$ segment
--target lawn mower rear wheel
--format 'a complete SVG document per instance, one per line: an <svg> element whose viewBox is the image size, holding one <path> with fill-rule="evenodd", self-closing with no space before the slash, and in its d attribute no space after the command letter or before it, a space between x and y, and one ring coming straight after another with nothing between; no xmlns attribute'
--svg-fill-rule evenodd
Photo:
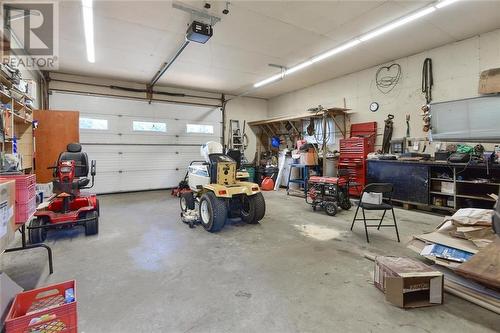
<svg viewBox="0 0 500 333"><path fill-rule="evenodd" d="M254 224L258 222L256 219L256 216L255 201L253 196L242 195L241 198L241 207L240 214L242 221L250 224Z"/></svg>
<svg viewBox="0 0 500 333"><path fill-rule="evenodd" d="M203 194L200 200L199 207L199 216L203 226L207 231L212 232L216 232L220 230L224 227L226 221L227 215L227 210L226 205L224 199L217 198L213 192L208 192Z"/></svg>
<svg viewBox="0 0 500 333"><path fill-rule="evenodd" d="M266 209L266 205L265 200L263 194L259 192L251 197L254 201L255 205L255 218L256 222L257 222L263 219L265 215Z"/></svg>

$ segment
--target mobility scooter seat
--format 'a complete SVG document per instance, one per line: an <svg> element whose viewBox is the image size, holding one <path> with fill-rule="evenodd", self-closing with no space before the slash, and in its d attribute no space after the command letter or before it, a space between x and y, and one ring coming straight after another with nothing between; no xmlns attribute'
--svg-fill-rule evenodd
<svg viewBox="0 0 500 333"><path fill-rule="evenodd" d="M58 159L58 163L61 161L67 161L72 160L76 162L75 171L75 178L80 178L74 180L72 184L72 189L81 189L85 187L90 183L90 179L87 177L89 173L89 166L88 157L86 153L82 152L82 148L80 144L75 143L71 143L67 145L67 151L60 154ZM58 180L54 180L54 185L55 189L60 189L61 187Z"/></svg>

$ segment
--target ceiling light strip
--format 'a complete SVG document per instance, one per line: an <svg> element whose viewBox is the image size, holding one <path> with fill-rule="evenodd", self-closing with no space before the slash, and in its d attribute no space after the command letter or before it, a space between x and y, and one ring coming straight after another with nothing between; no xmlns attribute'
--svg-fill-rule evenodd
<svg viewBox="0 0 500 333"><path fill-rule="evenodd" d="M283 78L284 77L283 73L279 73L259 82L255 84L254 83L254 88L257 88L273 82Z"/></svg>
<svg viewBox="0 0 500 333"><path fill-rule="evenodd" d="M323 60L353 47L361 43L386 33L406 24L428 15L439 9L443 8L460 0L443 0L409 15L403 17L354 39L326 52L316 56L311 59L301 63L288 69L283 73L277 74L272 76L253 85L256 88L263 86L281 79L285 76L296 72L310 66L315 63Z"/></svg>
<svg viewBox="0 0 500 333"><path fill-rule="evenodd" d="M364 35L359 38L362 42L364 42L378 36L395 29L406 24L416 20L433 12L437 9L433 6L426 8L408 16L404 17L389 24L385 25L380 28L368 33Z"/></svg>
<svg viewBox="0 0 500 333"><path fill-rule="evenodd" d="M95 61L94 33L93 14L93 0L82 0L82 9L84 25L85 40L86 42L87 59L90 63L94 63Z"/></svg>

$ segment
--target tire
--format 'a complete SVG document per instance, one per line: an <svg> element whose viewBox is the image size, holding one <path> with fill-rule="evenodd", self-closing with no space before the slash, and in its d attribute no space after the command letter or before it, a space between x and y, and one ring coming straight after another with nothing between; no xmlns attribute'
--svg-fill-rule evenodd
<svg viewBox="0 0 500 333"><path fill-rule="evenodd" d="M193 210L195 207L195 201L194 196L192 192L185 192L180 195L180 207L182 212L186 212L188 210Z"/></svg>
<svg viewBox="0 0 500 333"><path fill-rule="evenodd" d="M44 242L46 238L47 234L47 229L29 229L29 239L31 244L36 244ZM30 226L35 227L44 225L48 223L48 218L46 217L37 217L37 218L33 220L30 222Z"/></svg>
<svg viewBox="0 0 500 333"><path fill-rule="evenodd" d="M351 202L349 198L345 193L341 192L339 194L339 203L340 207L344 210L349 210L352 206Z"/></svg>
<svg viewBox="0 0 500 333"><path fill-rule="evenodd" d="M95 211L96 211L98 216L100 216L100 208L99 201L100 200L96 199L96 207Z"/></svg>
<svg viewBox="0 0 500 333"><path fill-rule="evenodd" d="M199 214L202 226L209 232L216 232L221 230L224 226L226 221L227 215L227 210L226 205L224 199L217 198L213 192L207 192L201 197L199 205Z"/></svg>
<svg viewBox="0 0 500 333"><path fill-rule="evenodd" d="M259 193L256 194L252 196L253 199L255 203L255 218L256 222L260 221L264 218L266 211L266 205L265 200L263 194L259 192Z"/></svg>
<svg viewBox="0 0 500 333"><path fill-rule="evenodd" d="M255 202L254 196L249 196L243 195L241 198L241 203L240 216L242 220L243 221L247 223L252 224L259 223L256 219L256 215Z"/></svg>
<svg viewBox="0 0 500 333"><path fill-rule="evenodd" d="M337 213L337 206L336 204L332 202L329 202L325 204L324 209L327 215L331 216L335 216Z"/></svg>
<svg viewBox="0 0 500 333"><path fill-rule="evenodd" d="M98 234L98 215L97 211L90 211L85 214L85 218L91 220L86 221L85 224L85 235L88 236L94 235Z"/></svg>

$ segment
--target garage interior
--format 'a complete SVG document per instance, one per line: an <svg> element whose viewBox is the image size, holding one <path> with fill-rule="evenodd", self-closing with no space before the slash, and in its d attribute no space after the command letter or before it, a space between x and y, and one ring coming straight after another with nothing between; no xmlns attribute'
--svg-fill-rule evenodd
<svg viewBox="0 0 500 333"><path fill-rule="evenodd" d="M0 65L0 140L0 332L380 332L392 329L404 332L497 332L500 325L500 11L500 1L441 0L437 1L120 1L90 0L29 2L19 1L2 2L2 61Z"/></svg>

